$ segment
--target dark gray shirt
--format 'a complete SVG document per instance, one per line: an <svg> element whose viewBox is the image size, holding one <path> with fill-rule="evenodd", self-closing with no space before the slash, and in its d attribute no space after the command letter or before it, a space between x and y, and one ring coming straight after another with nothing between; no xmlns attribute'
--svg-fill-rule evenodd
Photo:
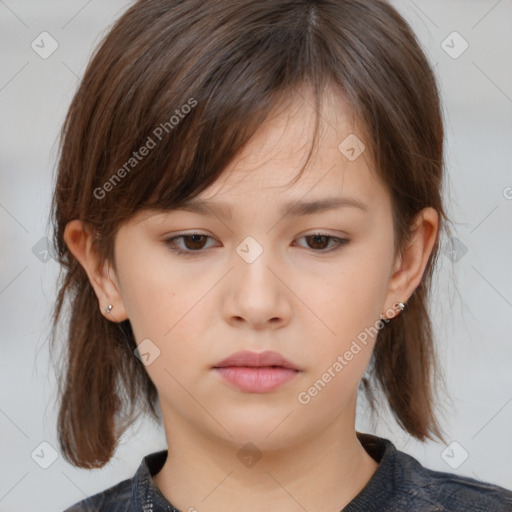
<svg viewBox="0 0 512 512"><path fill-rule="evenodd" d="M512 512L512 491L489 483L451 473L431 470L421 465L415 458L397 449L392 442L387 439L357 432L357 436L365 449L380 465L365 487L341 512ZM165 499L152 479L161 469L167 457L167 449L144 457L134 477L123 481L68 508L65 512L181 512Z"/></svg>

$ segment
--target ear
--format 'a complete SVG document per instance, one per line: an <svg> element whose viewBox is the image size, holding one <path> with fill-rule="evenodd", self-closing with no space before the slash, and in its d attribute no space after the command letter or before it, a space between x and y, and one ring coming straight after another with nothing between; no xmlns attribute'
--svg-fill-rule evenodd
<svg viewBox="0 0 512 512"><path fill-rule="evenodd" d="M69 249L85 270L93 287L99 302L99 307L103 315L110 320L116 322L120 322L128 318L122 297L119 284L118 279L112 266L106 261L101 267L99 257L92 247L93 237L93 231L85 222L78 220L73 220L66 224L63 237ZM106 309L109 304L114 306L109 314L106 313Z"/></svg>
<svg viewBox="0 0 512 512"><path fill-rule="evenodd" d="M415 217L412 224L411 229L412 236L408 246L397 256L389 283L388 291L384 305L386 310L396 310L395 304L398 302L406 303L411 295L421 282L428 260L437 240L439 228L439 215L437 211L431 207L427 207L420 211Z"/></svg>

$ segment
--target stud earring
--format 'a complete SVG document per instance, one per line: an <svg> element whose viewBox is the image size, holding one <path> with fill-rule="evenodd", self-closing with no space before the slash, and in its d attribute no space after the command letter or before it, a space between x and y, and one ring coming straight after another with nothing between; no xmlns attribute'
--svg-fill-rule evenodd
<svg viewBox="0 0 512 512"><path fill-rule="evenodd" d="M105 310L105 313L108 314L109 314L113 307L113 305L109 304Z"/></svg>
<svg viewBox="0 0 512 512"><path fill-rule="evenodd" d="M401 302L397 302L399 303L396 303L396 307L398 307L401 313L405 308L405 304Z"/></svg>
<svg viewBox="0 0 512 512"><path fill-rule="evenodd" d="M398 308L400 314L405 308L406 306L407 305L401 302L398 302L394 304L394 309ZM383 314L380 314L380 320L385 322L389 322L390 320L396 316L396 314L394 315L390 318L385 317Z"/></svg>

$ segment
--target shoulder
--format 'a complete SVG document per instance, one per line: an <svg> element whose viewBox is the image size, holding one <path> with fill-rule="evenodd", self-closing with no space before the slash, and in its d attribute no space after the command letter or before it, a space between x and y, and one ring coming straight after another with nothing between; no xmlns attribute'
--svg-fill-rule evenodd
<svg viewBox="0 0 512 512"><path fill-rule="evenodd" d="M342 511L347 512L512 512L512 491L490 483L477 480L469 477L427 468L411 455L397 449L390 440L369 434L357 433L359 439L366 450L379 464L376 471L362 491Z"/></svg>
<svg viewBox="0 0 512 512"><path fill-rule="evenodd" d="M103 491L93 495L67 508L64 512L98 512L102 511L115 512L126 512L130 510L129 508L131 499L132 480L127 479Z"/></svg>
<svg viewBox="0 0 512 512"><path fill-rule="evenodd" d="M103 491L93 495L67 508L64 512L130 512L138 510L153 510L153 504L162 505L166 509L170 509L153 482L152 477L162 468L167 456L167 449L147 455L143 458L134 476L124 480L113 486Z"/></svg>
<svg viewBox="0 0 512 512"><path fill-rule="evenodd" d="M402 482L404 494L407 494L412 504L418 504L422 503L424 507L430 505L426 510L440 512L466 512L470 510L474 512L512 512L512 491L490 483L477 480L472 478L451 473L432 470L421 465L418 461L408 454L397 450L397 464L403 477ZM425 510L419 506L417 510Z"/></svg>

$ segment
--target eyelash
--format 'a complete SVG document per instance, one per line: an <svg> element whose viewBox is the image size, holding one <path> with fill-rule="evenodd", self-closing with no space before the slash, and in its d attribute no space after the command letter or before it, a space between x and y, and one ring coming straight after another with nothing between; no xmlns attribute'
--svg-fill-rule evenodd
<svg viewBox="0 0 512 512"><path fill-rule="evenodd" d="M176 255L192 256L205 252L202 249L194 251L195 250L184 250L177 248L175 241L179 239L184 239L196 236L207 237L205 238L213 239L213 237L200 233L192 233L188 234L184 234L175 236L164 241L164 242ZM324 237L328 239L336 241L336 246L333 248L325 250L325 249L320 250L310 249L315 252L326 253L333 252L340 249L349 243L348 239L333 236L322 233L313 233L315 234L305 235L299 238L318 237Z"/></svg>

